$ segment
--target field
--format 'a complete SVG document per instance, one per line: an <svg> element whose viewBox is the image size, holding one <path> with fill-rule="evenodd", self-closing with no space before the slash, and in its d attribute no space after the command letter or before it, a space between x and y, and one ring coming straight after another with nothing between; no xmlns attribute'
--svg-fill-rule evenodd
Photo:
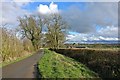
<svg viewBox="0 0 120 80"><path fill-rule="evenodd" d="M88 67L95 72L98 73L101 78L120 78L120 54L117 48L115 49L106 49L108 48L104 49L86 48L82 49L78 48L72 48L70 49L57 49L53 51L57 51L55 52L62 54L68 57L70 57L76 60L77 61L82 63Z"/></svg>
<svg viewBox="0 0 120 80"><path fill-rule="evenodd" d="M41 77L44 78L98 78L98 75L94 72L90 70L84 65L79 62L78 62L71 58L67 57L66 57L63 55L56 53L56 52L45 49L44 51L44 55L43 56L40 60L38 65L40 73L41 73Z"/></svg>

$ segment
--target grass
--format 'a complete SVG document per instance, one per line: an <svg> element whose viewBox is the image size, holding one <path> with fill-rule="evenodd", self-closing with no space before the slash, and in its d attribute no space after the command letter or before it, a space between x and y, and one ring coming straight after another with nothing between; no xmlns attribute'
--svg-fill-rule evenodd
<svg viewBox="0 0 120 80"><path fill-rule="evenodd" d="M29 55L17 58L18 59L8 62L4 62L0 63L0 68L3 67L4 67L10 64L15 63L20 61L33 55L34 54L29 54Z"/></svg>
<svg viewBox="0 0 120 80"><path fill-rule="evenodd" d="M46 49L44 50L44 54L43 56L40 60L38 65L40 73L41 73L43 79L44 78L94 78L99 76L94 72L90 70L84 65L78 62L71 58L66 57L60 54L58 54L52 51Z"/></svg>

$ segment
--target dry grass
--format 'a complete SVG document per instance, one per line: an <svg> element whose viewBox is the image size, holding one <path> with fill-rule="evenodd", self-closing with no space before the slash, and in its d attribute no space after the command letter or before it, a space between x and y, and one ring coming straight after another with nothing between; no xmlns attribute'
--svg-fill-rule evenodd
<svg viewBox="0 0 120 80"><path fill-rule="evenodd" d="M16 37L16 32L14 30L10 30L3 28L2 29L2 48L1 53L0 53L2 57L2 61L3 63L10 62L16 60L16 59L24 56L29 55L28 53L32 52L32 46L30 42L31 41L26 40L26 39L22 41Z"/></svg>

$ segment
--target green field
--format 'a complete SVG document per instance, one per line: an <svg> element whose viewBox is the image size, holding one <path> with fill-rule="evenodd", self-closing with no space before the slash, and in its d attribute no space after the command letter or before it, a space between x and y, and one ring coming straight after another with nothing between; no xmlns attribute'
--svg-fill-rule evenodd
<svg viewBox="0 0 120 80"><path fill-rule="evenodd" d="M60 54L58 54L52 51L46 49L44 50L44 54L43 56L40 60L38 64L38 67L41 74L42 78L95 78L99 76L94 72L90 70L84 65L78 62L71 58L66 57Z"/></svg>

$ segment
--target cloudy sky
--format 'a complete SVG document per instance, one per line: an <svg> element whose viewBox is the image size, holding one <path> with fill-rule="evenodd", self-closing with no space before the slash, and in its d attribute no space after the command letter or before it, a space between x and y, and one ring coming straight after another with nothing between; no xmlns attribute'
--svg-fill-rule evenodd
<svg viewBox="0 0 120 80"><path fill-rule="evenodd" d="M118 40L118 3L116 2L33 2L35 1L29 2L32 0L26 0L19 2L16 1L18 0L7 0L6 2L2 2L2 10L2 17L1 21L3 25L7 23L15 27L17 27L18 24L17 19L20 16L34 14L38 13L47 15L53 13L60 13L65 21L67 21L69 25L68 34L66 38L67 39L70 41L77 42L87 41L100 40Z"/></svg>

